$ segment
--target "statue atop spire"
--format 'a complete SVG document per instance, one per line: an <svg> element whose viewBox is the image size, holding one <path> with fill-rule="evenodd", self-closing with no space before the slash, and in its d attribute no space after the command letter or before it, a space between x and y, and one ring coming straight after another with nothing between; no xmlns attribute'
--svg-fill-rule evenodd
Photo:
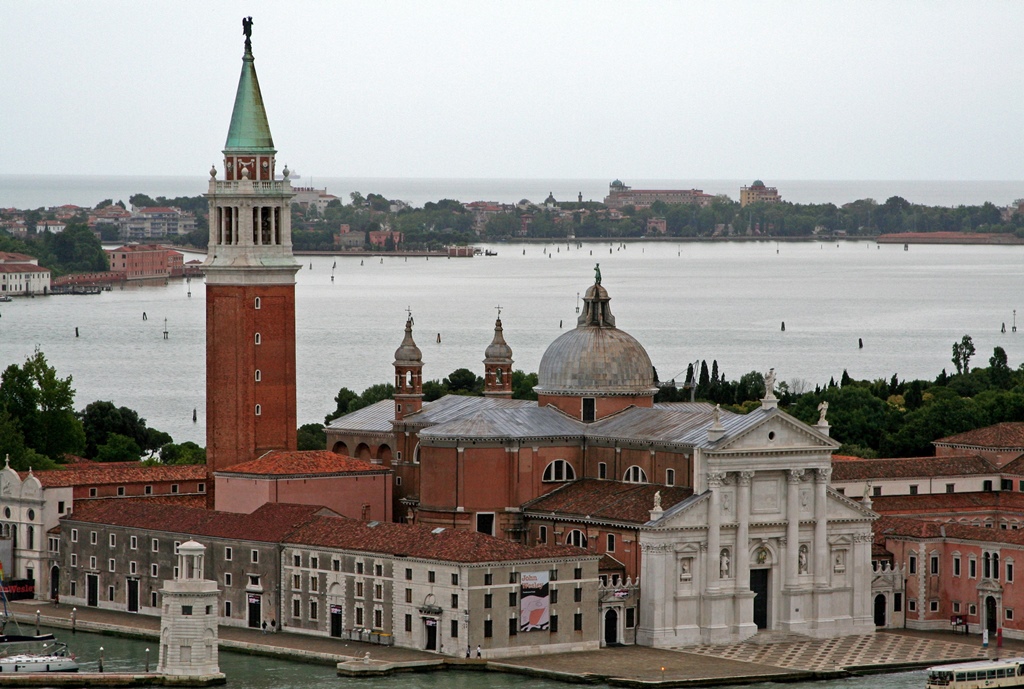
<svg viewBox="0 0 1024 689"><path fill-rule="evenodd" d="M245 50L247 53L251 53L251 43L252 27L253 21L251 16L242 18L243 33L245 37Z"/></svg>
<svg viewBox="0 0 1024 689"><path fill-rule="evenodd" d="M599 266L599 262L595 266L595 284L600 285L602 280L601 273Z"/></svg>

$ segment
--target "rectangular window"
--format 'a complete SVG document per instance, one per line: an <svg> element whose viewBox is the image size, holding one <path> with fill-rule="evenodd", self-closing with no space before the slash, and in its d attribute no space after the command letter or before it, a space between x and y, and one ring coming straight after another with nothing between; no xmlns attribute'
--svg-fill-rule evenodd
<svg viewBox="0 0 1024 689"><path fill-rule="evenodd" d="M958 556L953 556L953 573L954 577L961 577L961 558Z"/></svg>
<svg viewBox="0 0 1024 689"><path fill-rule="evenodd" d="M198 493L205 493L205 483L201 482L197 484L197 489Z"/></svg>
<svg viewBox="0 0 1024 689"><path fill-rule="evenodd" d="M149 485L146 485L144 489L144 494L147 495L151 495L153 492L153 486Z"/></svg>
<svg viewBox="0 0 1024 689"><path fill-rule="evenodd" d="M405 571L405 579L409 581L411 581L413 577L413 570L410 568L406 568Z"/></svg>
<svg viewBox="0 0 1024 689"><path fill-rule="evenodd" d="M493 598L492 594L484 594L484 609L488 609L492 608Z"/></svg>
<svg viewBox="0 0 1024 689"><path fill-rule="evenodd" d="M137 550L138 544L138 540L136 536L130 536L130 549L133 550Z"/></svg>
<svg viewBox="0 0 1024 689"><path fill-rule="evenodd" d="M112 558L108 560L108 571L111 572L116 572L115 565L116 560Z"/></svg>
<svg viewBox="0 0 1024 689"><path fill-rule="evenodd" d="M517 592L512 591L508 595L508 603L510 607L515 607L517 604Z"/></svg>
<svg viewBox="0 0 1024 689"><path fill-rule="evenodd" d="M456 573L452 573L451 576L451 581L453 586L458 586L459 580L459 575Z"/></svg>
<svg viewBox="0 0 1024 689"><path fill-rule="evenodd" d="M226 572L224 576L224 583L226 587L228 587L232 586L232 575L230 572Z"/></svg>
<svg viewBox="0 0 1024 689"><path fill-rule="evenodd" d="M294 555L293 556L293 566L296 567L301 567L301 555L297 554L296 554Z"/></svg>
<svg viewBox="0 0 1024 689"><path fill-rule="evenodd" d="M952 609L953 613L960 613L961 609L961 603L958 601L954 601L952 604Z"/></svg>
<svg viewBox="0 0 1024 689"><path fill-rule="evenodd" d="M176 495L179 491L179 485L177 484L172 484L171 487L171 493Z"/></svg>
<svg viewBox="0 0 1024 689"><path fill-rule="evenodd" d="M77 567L77 554L72 553L70 556L70 566L73 567Z"/></svg>
<svg viewBox="0 0 1024 689"><path fill-rule="evenodd" d="M882 494L882 487L880 486L873 486L872 491L872 496L875 497L880 497Z"/></svg>
<svg viewBox="0 0 1024 689"><path fill-rule="evenodd" d="M595 398L582 398L582 422L591 422L595 420L596 416L596 402Z"/></svg>
<svg viewBox="0 0 1024 689"><path fill-rule="evenodd" d="M248 575L249 586L256 588L260 586L260 575Z"/></svg>
<svg viewBox="0 0 1024 689"><path fill-rule="evenodd" d="M77 592L77 582L73 580L70 583L70 592L72 597L76 596Z"/></svg>
<svg viewBox="0 0 1024 689"><path fill-rule="evenodd" d="M574 614L574 631L583 631L583 614L578 612Z"/></svg>
<svg viewBox="0 0 1024 689"><path fill-rule="evenodd" d="M292 580L292 586L293 590L301 590L301 574L293 574Z"/></svg>
<svg viewBox="0 0 1024 689"><path fill-rule="evenodd" d="M607 538L606 551L609 552L615 552L615 534L607 534Z"/></svg>
<svg viewBox="0 0 1024 689"><path fill-rule="evenodd" d="M598 462L598 479L607 479L607 464L604 462Z"/></svg>
<svg viewBox="0 0 1024 689"><path fill-rule="evenodd" d="M908 600L908 608L909 612L916 612L916 600L912 598Z"/></svg>
<svg viewBox="0 0 1024 689"><path fill-rule="evenodd" d="M374 598L377 600L383 600L383 584L374 584Z"/></svg>
<svg viewBox="0 0 1024 689"><path fill-rule="evenodd" d="M541 544L547 544L548 541L547 536L547 527L543 525L538 528L538 542Z"/></svg>
<svg viewBox="0 0 1024 689"><path fill-rule="evenodd" d="M71 532L71 542L74 542L72 543L78 542L78 530L76 529L72 529Z"/></svg>
<svg viewBox="0 0 1024 689"><path fill-rule="evenodd" d="M930 575L939 575L939 555L931 555L930 560Z"/></svg>
<svg viewBox="0 0 1024 689"><path fill-rule="evenodd" d="M361 607L355 607L356 619L356 627L362 627L364 623L364 609Z"/></svg>
<svg viewBox="0 0 1024 689"><path fill-rule="evenodd" d="M436 573L433 571L428 571L428 583L435 583L436 581Z"/></svg>
<svg viewBox="0 0 1024 689"><path fill-rule="evenodd" d="M135 561L130 561L129 564L129 574L132 575L136 575L137 573L137 562Z"/></svg>
<svg viewBox="0 0 1024 689"><path fill-rule="evenodd" d="M582 588L578 587L574 589L574 602L582 602Z"/></svg>
<svg viewBox="0 0 1024 689"><path fill-rule="evenodd" d="M983 491L990 492L993 490L993 480L983 480Z"/></svg>
<svg viewBox="0 0 1024 689"><path fill-rule="evenodd" d="M549 618L549 628L551 633L558 633L558 615L551 614Z"/></svg>
<svg viewBox="0 0 1024 689"><path fill-rule="evenodd" d="M301 615L301 600L297 598L292 600L292 616L298 619Z"/></svg>
<svg viewBox="0 0 1024 689"><path fill-rule="evenodd" d="M1005 610L1005 617L1008 621L1013 619L1013 609L1008 608L1006 609Z"/></svg>
<svg viewBox="0 0 1024 689"><path fill-rule="evenodd" d="M260 563L259 562L259 551L255 549L254 549L252 550L251 551L251 563L256 564Z"/></svg>
<svg viewBox="0 0 1024 689"><path fill-rule="evenodd" d="M625 624L626 628L631 628L635 627L635 619L636 607L630 607L625 609Z"/></svg>
<svg viewBox="0 0 1024 689"><path fill-rule="evenodd" d="M576 567L574 570L574 579L578 580L582 579L582 567Z"/></svg>
<svg viewBox="0 0 1024 689"><path fill-rule="evenodd" d="M675 485L675 469L666 469L666 485L671 486Z"/></svg>
<svg viewBox="0 0 1024 689"><path fill-rule="evenodd" d="M459 609L459 596L456 594L451 594L451 609Z"/></svg>
<svg viewBox="0 0 1024 689"><path fill-rule="evenodd" d="M558 589L551 588L549 591L549 598L551 604L557 604L558 600Z"/></svg>
<svg viewBox="0 0 1024 689"><path fill-rule="evenodd" d="M912 495L918 495L918 492L919 486L915 484L913 484L909 486L909 494Z"/></svg>
<svg viewBox="0 0 1024 689"><path fill-rule="evenodd" d="M92 545L96 545L98 541L97 532L95 531L91 531L90 534L90 544Z"/></svg>
<svg viewBox="0 0 1024 689"><path fill-rule="evenodd" d="M950 494L955 492L955 484L953 483L948 483L946 484L945 485L945 492Z"/></svg>
<svg viewBox="0 0 1024 689"><path fill-rule="evenodd" d="M120 496L124 496L125 494L125 488L124 486L121 486L117 487L117 495Z"/></svg>
<svg viewBox="0 0 1024 689"><path fill-rule="evenodd" d="M406 613L405 618L405 632L412 632L412 615Z"/></svg>
<svg viewBox="0 0 1024 689"><path fill-rule="evenodd" d="M1008 583L1013 582L1014 572L1013 573L1014 565L1012 562L1007 562L1005 565L1005 578Z"/></svg>
<svg viewBox="0 0 1024 689"><path fill-rule="evenodd" d="M224 601L224 616L230 619L232 612L232 601Z"/></svg>
<svg viewBox="0 0 1024 689"><path fill-rule="evenodd" d="M1013 483L1012 479L1007 479L1003 478L1005 479L1001 479L1001 490L1012 491L1013 487Z"/></svg>
<svg viewBox="0 0 1024 689"><path fill-rule="evenodd" d="M917 568L917 559L915 555L911 554L909 557L909 574L916 574Z"/></svg>
<svg viewBox="0 0 1024 689"><path fill-rule="evenodd" d="M318 557L314 556L310 556L310 568L313 569L319 569L319 564Z"/></svg>
<svg viewBox="0 0 1024 689"><path fill-rule="evenodd" d="M458 638L458 624L459 624L457 620L451 620L451 633L450 635L452 639Z"/></svg>
<svg viewBox="0 0 1024 689"><path fill-rule="evenodd" d="M159 540L155 538L154 537L151 541L151 551L154 552L159 552Z"/></svg>
<svg viewBox="0 0 1024 689"><path fill-rule="evenodd" d="M493 620L488 619L484 621L484 638L493 638Z"/></svg>
<svg viewBox="0 0 1024 689"><path fill-rule="evenodd" d="M224 557L225 561L231 561L233 557L233 551L232 547L225 547L224 552Z"/></svg>
<svg viewBox="0 0 1024 689"><path fill-rule="evenodd" d="M484 574L484 584L488 586L492 585L493 583L493 574L489 572L488 572Z"/></svg>
<svg viewBox="0 0 1024 689"><path fill-rule="evenodd" d="M519 624L518 618L510 618L508 621L509 632L509 636L516 636L518 632Z"/></svg>
<svg viewBox="0 0 1024 689"><path fill-rule="evenodd" d="M405 603L412 603L413 599L413 592L411 588L405 588Z"/></svg>
<svg viewBox="0 0 1024 689"><path fill-rule="evenodd" d="M363 597L364 593L364 582L356 582L355 589L355 595L358 597Z"/></svg>
<svg viewBox="0 0 1024 689"><path fill-rule="evenodd" d="M97 488L90 488L89 491L89 497L96 497L97 495Z"/></svg>
<svg viewBox="0 0 1024 689"><path fill-rule="evenodd" d="M159 565L157 564L151 564L151 577L156 578L158 577L159 573Z"/></svg>
<svg viewBox="0 0 1024 689"><path fill-rule="evenodd" d="M332 570L336 572L340 572L340 569L341 563L339 559L333 559L332 562Z"/></svg>
<svg viewBox="0 0 1024 689"><path fill-rule="evenodd" d="M109 533L109 547L114 548L116 547L116 534L111 533L110 535Z"/></svg>
<svg viewBox="0 0 1024 689"><path fill-rule="evenodd" d="M181 611L182 615L191 616L193 613L193 606L189 605L182 605Z"/></svg>
<svg viewBox="0 0 1024 689"><path fill-rule="evenodd" d="M318 592L319 586L318 587L319 579L317 574L313 573L310 577L309 582L309 590L314 593Z"/></svg>
<svg viewBox="0 0 1024 689"><path fill-rule="evenodd" d="M509 577L508 582L510 584L514 584L518 582L518 577L516 572L514 571L513 571L509 573Z"/></svg>
<svg viewBox="0 0 1024 689"><path fill-rule="evenodd" d="M374 567L375 576L383 576L383 565L381 564L376 564Z"/></svg>
<svg viewBox="0 0 1024 689"><path fill-rule="evenodd" d="M360 575L364 573L364 563L360 561L356 563L356 574L360 574Z"/></svg>
<svg viewBox="0 0 1024 689"><path fill-rule="evenodd" d="M969 559L969 578L977 578L977 561L973 557Z"/></svg>
<svg viewBox="0 0 1024 689"><path fill-rule="evenodd" d="M89 567L94 570L97 569L97 558L94 556L90 556L89 561Z"/></svg>
<svg viewBox="0 0 1024 689"><path fill-rule="evenodd" d="M309 602L309 620L318 620L318 601L313 600Z"/></svg>
<svg viewBox="0 0 1024 689"><path fill-rule="evenodd" d="M62 515L65 511L65 502L63 501L58 501L58 513ZM1021 489L1024 490L1024 488Z"/></svg>
<svg viewBox="0 0 1024 689"><path fill-rule="evenodd" d="M929 604L930 608L930 612L938 612L939 608L939 601L937 600L931 600Z"/></svg>

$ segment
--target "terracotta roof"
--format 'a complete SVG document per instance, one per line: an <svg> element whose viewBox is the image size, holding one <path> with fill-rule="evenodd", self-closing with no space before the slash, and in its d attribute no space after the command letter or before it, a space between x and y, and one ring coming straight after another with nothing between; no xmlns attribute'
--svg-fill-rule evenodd
<svg viewBox="0 0 1024 689"><path fill-rule="evenodd" d="M324 450L312 451L270 451L255 460L234 465L216 473L217 475L228 474L239 474L285 476L306 476L327 474L388 473L388 468L358 459Z"/></svg>
<svg viewBox="0 0 1024 689"><path fill-rule="evenodd" d="M1019 448L1024 449L1024 422L1006 422L950 436L937 440L932 444L955 445L964 445L993 448Z"/></svg>
<svg viewBox="0 0 1024 689"><path fill-rule="evenodd" d="M49 273L50 269L30 263L0 263L0 273Z"/></svg>
<svg viewBox="0 0 1024 689"><path fill-rule="evenodd" d="M367 522L334 517L321 516L312 519L289 535L285 542L289 544L371 552L397 556L466 563L531 560L558 558L578 559L597 556L579 548L553 545L529 547L473 531L443 528L433 529L424 526L386 522Z"/></svg>
<svg viewBox="0 0 1024 689"><path fill-rule="evenodd" d="M9 252L4 252L0 251L0 262L27 262L37 260L36 257L19 253Z"/></svg>
<svg viewBox="0 0 1024 689"><path fill-rule="evenodd" d="M958 512L966 512L970 513L995 510L1024 511L1024 493L1013 491L982 491L965 493L946 493L915 495L884 496L872 497L872 509L877 512L891 515Z"/></svg>
<svg viewBox="0 0 1024 689"><path fill-rule="evenodd" d="M186 465L150 466L136 462L116 463L79 466L71 465L67 468L35 472L34 475L44 487L61 487L89 485L94 486L102 485L175 481L202 480L207 477L206 465ZM28 472L18 472L23 480L28 476Z"/></svg>
<svg viewBox="0 0 1024 689"><path fill-rule="evenodd" d="M944 538L957 540L1024 545L1024 531L996 529L952 523L942 523L901 517L883 516L874 523L873 530L876 541L882 541L886 538L901 538L931 540Z"/></svg>
<svg viewBox="0 0 1024 689"><path fill-rule="evenodd" d="M638 484L587 478L569 483L524 505L523 511L533 516L553 515L564 518L624 522L640 525L650 521L649 511L653 508L655 492L661 492L662 508L666 510L694 494L690 487L657 485L646 483Z"/></svg>
<svg viewBox="0 0 1024 689"><path fill-rule="evenodd" d="M983 474L996 474L1000 470L979 455L957 455L953 456L877 459L852 459L833 463L832 482L878 479L909 478L922 478L946 476L973 476Z"/></svg>
<svg viewBox="0 0 1024 689"><path fill-rule="evenodd" d="M250 514L231 513L157 502L147 499L126 499L122 500L89 500L76 502L73 512L61 521L98 524L181 534L194 537L199 536L261 542L280 542L292 530L320 514L335 514L322 506L267 503Z"/></svg>
<svg viewBox="0 0 1024 689"><path fill-rule="evenodd" d="M118 501L137 500L144 501L148 504L160 504L202 509L206 510L207 498L206 494L159 494L155 495L135 495L128 497L113 497L79 498L75 499L75 509L86 502L95 501Z"/></svg>
<svg viewBox="0 0 1024 689"><path fill-rule="evenodd" d="M1000 470L1003 474L1018 475L1024 475L1024 454L1001 466Z"/></svg>

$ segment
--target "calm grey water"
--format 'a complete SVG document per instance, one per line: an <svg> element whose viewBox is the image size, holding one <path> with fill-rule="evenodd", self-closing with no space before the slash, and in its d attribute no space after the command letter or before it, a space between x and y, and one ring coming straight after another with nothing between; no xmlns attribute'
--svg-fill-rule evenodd
<svg viewBox="0 0 1024 689"><path fill-rule="evenodd" d="M324 188L347 202L351 192L375 193L421 206L428 201L451 198L465 202L483 200L513 203L525 198L539 204L552 192L559 201L575 201L581 192L585 200L601 201L606 195L611 178L567 179L430 179L408 178L347 178L315 175L307 171L302 178L293 180L294 185ZM989 200L1001 207L1024 195L1024 181L900 180L774 180L766 178L764 183L777 187L785 200L798 203L834 203L838 205L864 198L873 198L880 202L898 194L914 203L929 205L979 205ZM206 193L206 168L191 177L139 176L0 175L0 207L35 208L71 204L93 207L104 199L122 200L127 204L131 195L141 192L153 196L193 196ZM738 201L740 187L752 183L753 179L634 179L623 177L622 181L634 188L688 189L697 188L712 194L725 194Z"/></svg>
<svg viewBox="0 0 1024 689"><path fill-rule="evenodd" d="M393 379L393 353L401 341L407 307L411 308L428 379L441 378L460 366L482 373L483 352L492 337L496 306L501 304L505 336L513 350L517 368L534 372L547 345L576 322L577 295L593 283L593 266L599 260L617 324L644 344L662 380L684 375L689 361L716 359L727 378L775 367L780 381L812 389L847 370L856 378L932 378L951 364L951 345L969 333L978 347L974 364L986 366L994 346L1003 346L1014 368L1024 359L1024 247L892 245L852 242L678 244L639 242L616 244L493 245L499 256L456 259L329 257L302 257L297 286L297 371L299 423L318 422L334 408L333 397L343 385L357 391ZM0 304L0 367L22 362L38 345L61 375L73 375L78 407L102 398L137 410L152 426L171 433L176 441L193 440L205 446L205 312L202 280L193 280L189 299L185 281L153 286L134 285L97 296L49 296ZM1020 311L1020 333L1010 333L1014 309ZM170 339L161 337L166 317ZM198 423L192 424L192 408L198 409Z"/></svg>
<svg viewBox="0 0 1024 689"><path fill-rule="evenodd" d="M245 655L220 650L220 669L227 677L227 686L236 689L412 689L564 689L570 685L545 680L498 673L464 672L409 673L391 677L367 679L338 677L332 667ZM145 667L145 648L151 648L151 670L156 668L157 642L106 636L81 632L72 636L68 630L49 629L75 653L84 671L96 671L100 647L104 648L104 669L108 672L142 672ZM794 686L809 689L923 689L926 677L924 670L915 672L803 683ZM780 684L765 683L746 685L758 689L777 689Z"/></svg>

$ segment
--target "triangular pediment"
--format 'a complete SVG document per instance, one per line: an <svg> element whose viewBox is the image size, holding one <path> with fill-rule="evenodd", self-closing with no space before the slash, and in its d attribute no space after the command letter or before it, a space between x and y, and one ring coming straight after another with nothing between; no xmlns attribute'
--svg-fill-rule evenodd
<svg viewBox="0 0 1024 689"><path fill-rule="evenodd" d="M685 528L706 527L708 522L708 513L710 502L710 493L706 492L699 495L694 495L668 509L659 517L649 522L646 526L658 528Z"/></svg>
<svg viewBox="0 0 1024 689"><path fill-rule="evenodd" d="M831 452L838 448L840 444L814 427L804 423L786 413L776 409L752 412L748 417L748 423L726 435L708 450L713 453L730 452L769 454L774 452L798 450L807 451L821 450Z"/></svg>
<svg viewBox="0 0 1024 689"><path fill-rule="evenodd" d="M847 497L829 486L827 490L828 500L827 517L829 521L851 520L872 520L877 519L879 515L859 502Z"/></svg>

